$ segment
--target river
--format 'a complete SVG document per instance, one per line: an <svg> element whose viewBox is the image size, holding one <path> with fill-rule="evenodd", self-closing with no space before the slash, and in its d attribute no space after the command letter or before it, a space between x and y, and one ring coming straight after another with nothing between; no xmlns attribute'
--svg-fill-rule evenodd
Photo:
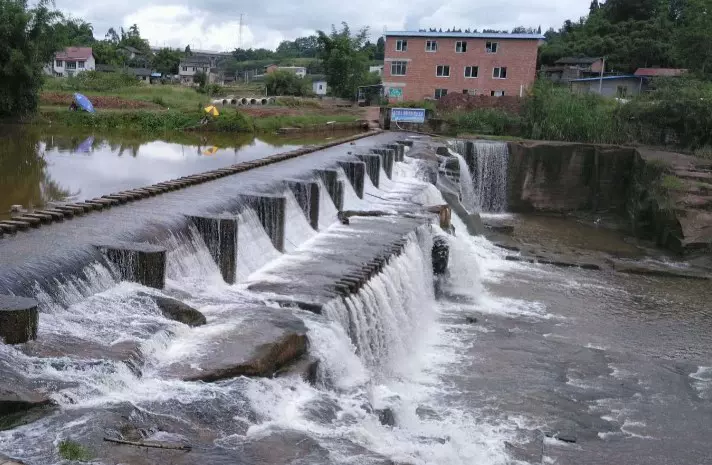
<svg viewBox="0 0 712 465"><path fill-rule="evenodd" d="M39 293L42 310L39 339L106 344L129 341L139 344L145 361L139 374L118 361L31 356L9 346L0 346L0 367L15 366L31 379L54 387L60 410L33 423L0 433L0 451L35 465L60 464L55 445L68 438L89 446L102 464L190 463L283 465L344 464L414 465L613 464L640 465L707 464L712 453L707 436L712 425L712 312L709 305L709 282L622 275L609 270L566 269L504 260L509 253L484 238L467 236L465 224L453 216L456 234L450 237L450 271L436 299L429 248L432 238L412 238L403 253L346 304L331 304L322 315L281 309L304 320L309 332L311 352L321 360L316 386L294 376L266 379L241 377L212 384L183 381L164 376L169 365L212 350L223 336L242 324L253 296L244 284L268 273L265 268L287 267L290 259L325 253L312 232L298 227L289 239L294 249L282 255L271 247L257 221L247 215L240 227L259 245L245 250L249 271L234 287L225 284L200 237L171 238L167 290L201 309L209 320L206 326L190 329L161 317L149 301L136 296L141 286L115 280L97 265L86 280L69 283L53 294ZM375 209L412 199L431 205L443 202L437 190L416 178L417 161L396 164L394 181L383 180L378 189L367 181L365 198L359 201L349 187L346 208ZM519 235L582 247L587 244L623 253L632 250L625 237L584 224L517 216ZM193 444L191 453L117 447L101 442L102 436L131 433L133 427L146 439ZM391 409L394 426L382 425L376 410ZM319 206L333 215L335 208L326 195ZM344 315L371 325L350 327Z"/></svg>
<svg viewBox="0 0 712 465"><path fill-rule="evenodd" d="M57 128L31 128L16 126L0 126L0 219L9 219L10 206L19 205L27 209L40 208L50 201L81 201L124 190L141 187L242 162L266 157L277 153L289 151L305 145L318 144L350 133L305 136L300 138L265 135L183 134L174 134L159 138L124 132L104 134Z"/></svg>

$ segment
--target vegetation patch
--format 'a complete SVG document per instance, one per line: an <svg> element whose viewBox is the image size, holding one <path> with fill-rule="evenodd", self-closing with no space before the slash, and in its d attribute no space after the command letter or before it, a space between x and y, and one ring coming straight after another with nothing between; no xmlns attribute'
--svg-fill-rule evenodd
<svg viewBox="0 0 712 465"><path fill-rule="evenodd" d="M93 459L93 455L87 448L76 442L69 440L64 440L58 444L58 452L60 457L65 460L85 462L91 461Z"/></svg>

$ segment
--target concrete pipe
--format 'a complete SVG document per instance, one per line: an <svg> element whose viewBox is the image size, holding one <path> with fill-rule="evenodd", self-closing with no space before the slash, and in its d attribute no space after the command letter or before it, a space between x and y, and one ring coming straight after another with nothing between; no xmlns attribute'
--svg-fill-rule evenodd
<svg viewBox="0 0 712 465"><path fill-rule="evenodd" d="M253 98L250 99L250 104L253 105L257 104L258 103L257 99Z"/></svg>
<svg viewBox="0 0 712 465"><path fill-rule="evenodd" d="M249 102L247 98L242 98L241 100L241 104L245 105L249 104Z"/></svg>
<svg viewBox="0 0 712 465"><path fill-rule="evenodd" d="M227 105L227 99L223 99L222 102L223 105Z"/></svg>
<svg viewBox="0 0 712 465"><path fill-rule="evenodd" d="M230 103L233 105L237 105L238 102L237 99L233 98L234 99L231 99Z"/></svg>
<svg viewBox="0 0 712 465"><path fill-rule="evenodd" d="M263 98L262 100L261 98L261 103L262 105L266 105L268 104L268 100L267 98Z"/></svg>

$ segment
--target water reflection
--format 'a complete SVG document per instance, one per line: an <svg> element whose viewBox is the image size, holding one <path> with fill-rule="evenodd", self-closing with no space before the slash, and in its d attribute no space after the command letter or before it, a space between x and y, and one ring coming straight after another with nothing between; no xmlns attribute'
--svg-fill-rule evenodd
<svg viewBox="0 0 712 465"><path fill-rule="evenodd" d="M304 145L324 142L324 138L296 139L283 139L273 136L230 135L193 133L177 134L158 140L135 134L97 134L54 129L11 126L0 127L0 218L8 218L11 205L21 205L25 208L38 208L51 201L81 200L223 167L236 163L262 158L277 153L294 149Z"/></svg>

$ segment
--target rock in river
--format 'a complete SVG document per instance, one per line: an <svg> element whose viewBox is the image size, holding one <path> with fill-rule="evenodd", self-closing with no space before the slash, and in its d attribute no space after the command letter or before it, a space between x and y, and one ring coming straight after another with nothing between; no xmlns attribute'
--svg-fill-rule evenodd
<svg viewBox="0 0 712 465"><path fill-rule="evenodd" d="M182 302L171 298L143 293L138 294L143 297L150 297L156 304L166 318L180 322L192 327L204 325L207 321L205 317L201 312Z"/></svg>

